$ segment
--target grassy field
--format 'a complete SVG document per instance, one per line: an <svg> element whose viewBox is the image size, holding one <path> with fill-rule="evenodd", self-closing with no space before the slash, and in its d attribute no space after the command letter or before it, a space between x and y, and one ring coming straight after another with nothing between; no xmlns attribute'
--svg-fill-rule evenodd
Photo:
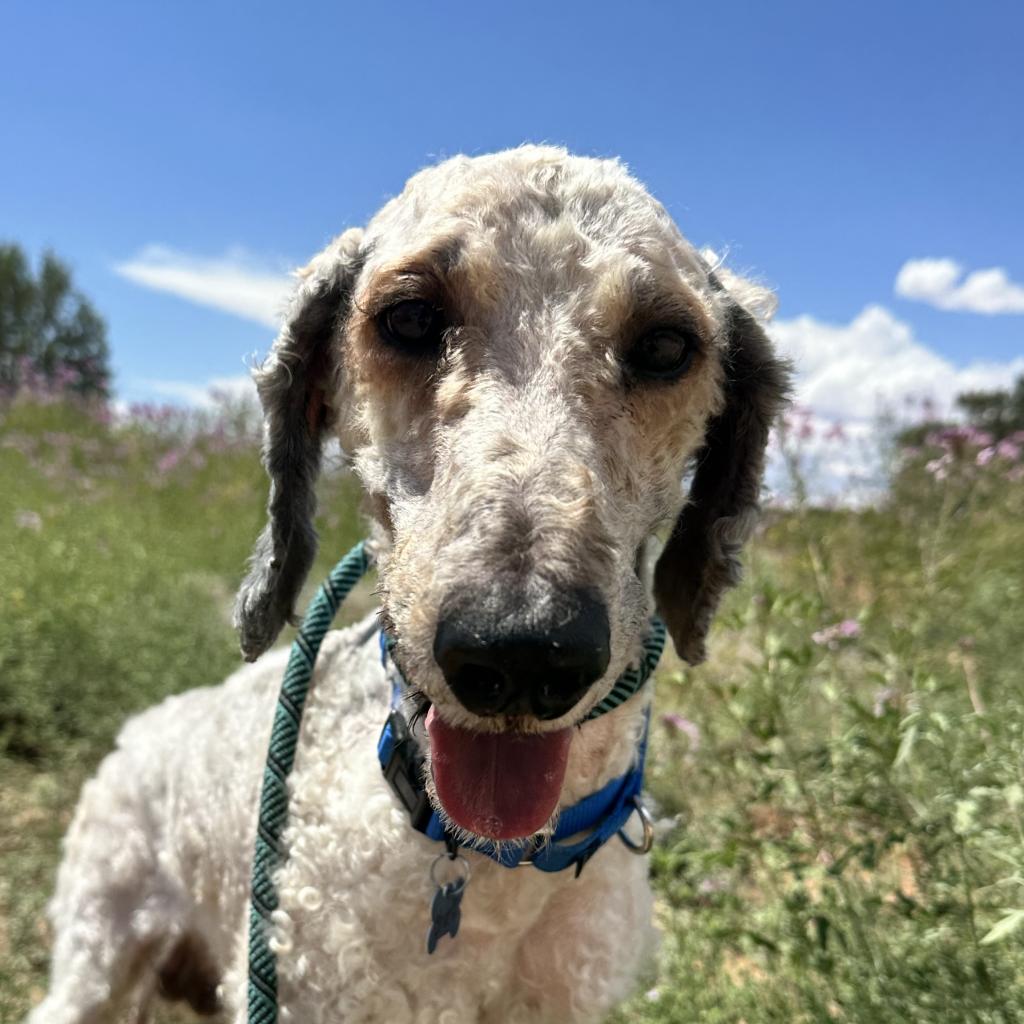
<svg viewBox="0 0 1024 1024"><path fill-rule="evenodd" d="M982 443L964 433L934 436L897 466L889 499L876 510L775 510L749 551L747 581L728 601L713 635L711 661L694 672L667 658L660 672L650 787L658 805L662 837L652 860L664 946L657 973L616 1020L620 1024L859 1022L1024 1022L1024 684L1020 647L1024 568L1024 492L1018 451L984 455ZM216 680L239 664L228 611L244 558L261 523L264 489L250 412L227 408L206 416L143 408L118 424L65 402L34 400L9 405L0 424L0 1022L18 1022L45 985L48 935L43 913L66 825L81 781L94 768L126 715L173 691ZM332 472L322 487L320 576L360 533L353 483ZM163 1010L162 1024L187 1017Z"/></svg>

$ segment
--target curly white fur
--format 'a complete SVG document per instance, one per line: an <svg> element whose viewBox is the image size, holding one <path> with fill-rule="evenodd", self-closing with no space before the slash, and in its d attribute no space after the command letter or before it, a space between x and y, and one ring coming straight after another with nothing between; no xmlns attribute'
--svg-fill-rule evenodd
<svg viewBox="0 0 1024 1024"><path fill-rule="evenodd" d="M285 843L289 858L277 877L280 907L275 919L283 1020L315 1024L580 1021L593 1020L627 994L653 938L645 862L614 842L575 881L571 871L552 876L530 869L507 870L476 854L459 936L427 957L424 944L432 889L428 873L439 847L412 829L377 767L376 740L387 713L389 688L379 658L375 615L358 626L328 635L320 654L301 734ZM246 906L258 789L273 707L287 657L278 651L217 686L175 697L129 722L95 779L87 785L69 833L51 914L57 934L51 993L29 1018L31 1024L109 1023L113 996L140 1005L155 985L153 970L185 934L202 937L214 962L231 966L224 982L224 1000L238 1023L244 1021ZM629 766L638 708L625 708L587 726L587 731L624 734L608 753L603 774L583 782L588 759L581 743L571 775L575 788L595 789Z"/></svg>

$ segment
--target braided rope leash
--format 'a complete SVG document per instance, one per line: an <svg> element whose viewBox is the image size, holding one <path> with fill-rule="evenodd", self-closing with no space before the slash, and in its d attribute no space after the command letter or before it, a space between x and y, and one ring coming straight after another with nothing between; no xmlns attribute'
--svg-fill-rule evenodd
<svg viewBox="0 0 1024 1024"><path fill-rule="evenodd" d="M268 940L271 917L278 904L272 876L280 862L280 839L286 822L288 806L287 778L294 764L302 714L319 648L340 606L370 565L364 545L361 541L336 565L311 602L292 647L276 708L262 784L252 876L249 934L248 1024L276 1024L278 1013L276 961Z"/></svg>

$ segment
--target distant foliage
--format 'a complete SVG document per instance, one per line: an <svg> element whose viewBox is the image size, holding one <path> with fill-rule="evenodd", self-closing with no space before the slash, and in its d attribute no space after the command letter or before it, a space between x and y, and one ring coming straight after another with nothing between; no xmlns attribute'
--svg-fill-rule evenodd
<svg viewBox="0 0 1024 1024"><path fill-rule="evenodd" d="M10 394L21 388L75 393L85 398L106 398L109 390L108 350L105 325L88 301L73 288L69 269L51 253L43 254L38 273L34 275L20 246L0 243L0 393Z"/></svg>
<svg viewBox="0 0 1024 1024"><path fill-rule="evenodd" d="M927 415L918 422L906 427L899 433L898 442L906 449L912 450L935 443L935 438L944 432L952 436L959 432L962 438L972 443L978 439L984 440L983 448L1008 440L1019 446L1024 438L1024 375L1022 375L1007 389L963 393L956 398L956 407L964 414L961 422L953 423L935 418L933 405L926 404Z"/></svg>
<svg viewBox="0 0 1024 1024"><path fill-rule="evenodd" d="M1017 432L1024 432L1024 375L1020 375L1011 389L965 393L957 398L957 404L964 412L971 424L980 430L987 431L997 442Z"/></svg>

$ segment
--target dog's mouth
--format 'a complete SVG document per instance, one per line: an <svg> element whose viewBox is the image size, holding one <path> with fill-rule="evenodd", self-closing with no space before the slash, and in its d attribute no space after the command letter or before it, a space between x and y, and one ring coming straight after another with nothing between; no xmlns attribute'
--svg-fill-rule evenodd
<svg viewBox="0 0 1024 1024"><path fill-rule="evenodd" d="M479 732L455 726L445 721L432 705L426 716L426 726L431 742L431 769L437 796L446 813L456 825L476 835L495 840L528 838L543 829L556 809L566 771L573 730L567 729L537 734L510 731L498 732Z"/></svg>

